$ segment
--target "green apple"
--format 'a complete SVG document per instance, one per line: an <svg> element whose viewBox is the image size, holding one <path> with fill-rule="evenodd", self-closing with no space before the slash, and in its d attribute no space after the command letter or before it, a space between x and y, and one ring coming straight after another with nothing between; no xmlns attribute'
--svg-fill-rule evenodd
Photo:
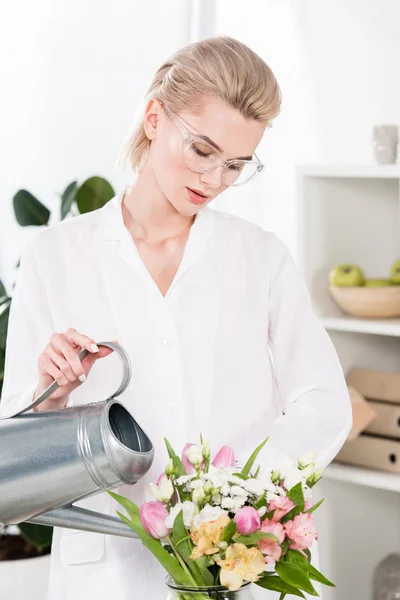
<svg viewBox="0 0 400 600"><path fill-rule="evenodd" d="M348 263L338 265L330 271L329 276L329 283L333 285L340 286L362 286L365 282L365 278L363 273L358 265Z"/></svg>
<svg viewBox="0 0 400 600"><path fill-rule="evenodd" d="M377 278L375 279L367 279L365 282L365 286L368 287L384 287L391 286L392 284L390 279L380 278L382 279Z"/></svg>
<svg viewBox="0 0 400 600"><path fill-rule="evenodd" d="M391 266L390 273L390 279L393 285L400 285L400 260L396 260Z"/></svg>

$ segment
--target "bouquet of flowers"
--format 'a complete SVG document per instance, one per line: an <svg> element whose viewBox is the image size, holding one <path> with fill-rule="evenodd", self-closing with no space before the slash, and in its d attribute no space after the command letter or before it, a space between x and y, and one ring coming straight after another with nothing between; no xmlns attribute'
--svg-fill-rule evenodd
<svg viewBox="0 0 400 600"><path fill-rule="evenodd" d="M211 461L209 444L200 436L200 444L187 443L180 458L165 438L170 461L156 483L149 483L155 500L138 506L130 500L113 492L107 492L127 510L128 517L117 511L121 519L136 532L142 542L156 557L176 584L202 590L220 585L231 591L239 590L245 582L253 582L259 586L280 593L280 600L289 594L305 598L303 592L318 596L311 580L330 586L335 586L312 565L310 548L318 536L314 526L313 513L323 501L311 506L311 489L320 480L322 471L315 471L314 454L309 453L295 461L288 460L276 470L261 471L259 466L253 470L257 456L268 438L255 449L242 469L235 466L234 451L228 446L223 446Z"/></svg>

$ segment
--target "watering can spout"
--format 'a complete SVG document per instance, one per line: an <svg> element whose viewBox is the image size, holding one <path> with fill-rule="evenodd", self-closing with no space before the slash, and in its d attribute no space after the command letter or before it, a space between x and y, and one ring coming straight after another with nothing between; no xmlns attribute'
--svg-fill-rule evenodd
<svg viewBox="0 0 400 600"><path fill-rule="evenodd" d="M68 528L133 538L138 538L138 535L124 523L121 519L83 508L71 505L67 507L59 508L37 516L29 520L30 523Z"/></svg>

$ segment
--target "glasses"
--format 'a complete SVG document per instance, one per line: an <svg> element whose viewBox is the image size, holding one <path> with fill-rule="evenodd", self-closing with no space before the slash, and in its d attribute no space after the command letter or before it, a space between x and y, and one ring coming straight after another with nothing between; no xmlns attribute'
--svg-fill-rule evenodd
<svg viewBox="0 0 400 600"><path fill-rule="evenodd" d="M205 140L199 135L189 131L181 119L176 115L163 103L163 108L168 116L180 132L183 137L182 148L184 162L188 168L197 173L205 173L214 171L216 168L223 167L222 180L225 185L230 186L239 186L249 182L262 172L265 168L258 158L255 153L250 159L231 159L221 162L221 152L211 144Z"/></svg>

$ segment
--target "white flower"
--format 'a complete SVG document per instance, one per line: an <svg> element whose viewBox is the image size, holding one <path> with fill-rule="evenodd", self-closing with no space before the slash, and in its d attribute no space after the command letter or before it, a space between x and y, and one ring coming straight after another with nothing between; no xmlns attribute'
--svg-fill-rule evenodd
<svg viewBox="0 0 400 600"><path fill-rule="evenodd" d="M221 503L221 507L228 510L233 510L235 506L235 504L232 498L228 497L223 497Z"/></svg>
<svg viewBox="0 0 400 600"><path fill-rule="evenodd" d="M210 448L209 441L208 443L207 441L202 444L202 454L204 459L206 460L210 458Z"/></svg>
<svg viewBox="0 0 400 600"><path fill-rule="evenodd" d="M186 501L182 503L178 503L172 507L168 516L165 520L165 524L168 528L172 528L175 519L181 510L183 510L183 519L185 527L189 528L193 519L197 507L194 502Z"/></svg>
<svg viewBox="0 0 400 600"><path fill-rule="evenodd" d="M192 496L192 498L193 502L197 503L197 504L201 502L204 498L205 497L204 488L205 487L201 486L194 489Z"/></svg>
<svg viewBox="0 0 400 600"><path fill-rule="evenodd" d="M284 483L285 487L289 490L294 486L300 482L303 481L303 471L300 470L296 468L292 468L291 470L288 470L286 476L285 474Z"/></svg>
<svg viewBox="0 0 400 600"><path fill-rule="evenodd" d="M300 469L302 469L310 465L315 463L315 460L316 456L315 452L311 451L301 456L298 460L298 465Z"/></svg>
<svg viewBox="0 0 400 600"><path fill-rule="evenodd" d="M220 491L220 495L221 494L224 496L228 496L230 493L230 488L229 484L226 483L222 485L219 491Z"/></svg>
<svg viewBox="0 0 400 600"><path fill-rule="evenodd" d="M201 479L195 479L191 481L190 486L193 489L199 488L204 486L204 481Z"/></svg>
<svg viewBox="0 0 400 600"><path fill-rule="evenodd" d="M219 506L212 506L207 503L203 509L197 514L193 517L193 522L196 527L199 527L201 523L205 522L214 521L218 519L221 514L226 514L226 511L222 510Z"/></svg>
<svg viewBox="0 0 400 600"><path fill-rule="evenodd" d="M196 477L196 475L194 472L193 474L185 475L183 475L176 479L177 486L178 485L182 485L188 482L192 479Z"/></svg>
<svg viewBox="0 0 400 600"><path fill-rule="evenodd" d="M202 448L200 446L193 444L186 451L186 455L189 461L197 468L200 466L203 460Z"/></svg>
<svg viewBox="0 0 400 600"><path fill-rule="evenodd" d="M236 511L244 505L246 500L247 499L242 496L234 496L232 497L233 505L233 509L234 513Z"/></svg>
<svg viewBox="0 0 400 600"><path fill-rule="evenodd" d="M265 506L263 506L258 509L258 512L261 518L267 511L267 507Z"/></svg>
<svg viewBox="0 0 400 600"><path fill-rule="evenodd" d="M265 490L265 486L264 482L257 479L247 479L249 480L244 480L241 484L245 489L248 493L259 495L263 494L264 490Z"/></svg>
<svg viewBox="0 0 400 600"><path fill-rule="evenodd" d="M155 485L154 483L149 483L150 488L153 494L158 501L163 502L168 502L171 498L174 492L174 488L171 480L166 477L163 477L159 485Z"/></svg>
<svg viewBox="0 0 400 600"><path fill-rule="evenodd" d="M236 485L233 485L230 490L231 496L240 496L244 498L245 499L247 499L248 495L248 492L240 486Z"/></svg>
<svg viewBox="0 0 400 600"><path fill-rule="evenodd" d="M303 479L306 480L314 473L314 465L312 464L308 465L308 466L301 470L301 472L303 475Z"/></svg>
<svg viewBox="0 0 400 600"><path fill-rule="evenodd" d="M220 505L221 503L222 498L221 494L217 493L213 495L211 500L212 500L213 505Z"/></svg>

